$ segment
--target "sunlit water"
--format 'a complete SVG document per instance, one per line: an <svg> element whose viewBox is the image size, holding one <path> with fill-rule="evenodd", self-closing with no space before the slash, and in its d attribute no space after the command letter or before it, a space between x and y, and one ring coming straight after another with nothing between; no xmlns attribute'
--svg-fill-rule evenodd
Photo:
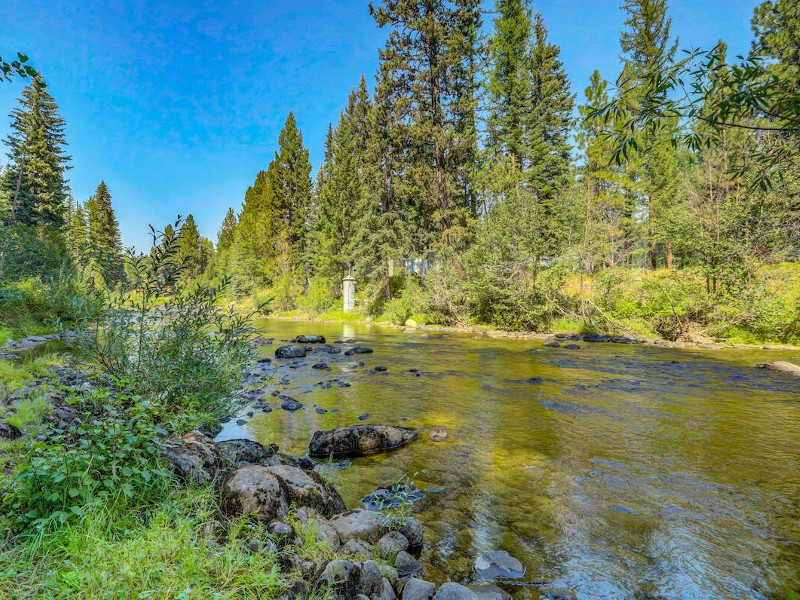
<svg viewBox="0 0 800 600"><path fill-rule="evenodd" d="M581 598L782 598L800 583L800 380L754 368L759 361L800 359L800 352L674 350L643 346L580 343L580 349L546 348L543 341L499 339L470 335L409 332L375 326L265 320L259 324L276 343L261 350L271 358L280 340L311 333L323 333L330 343L347 337L374 348L374 354L350 356L310 353L300 368L289 368L290 360L274 360L274 378L265 382L266 395L277 388L306 405L297 412L256 413L244 427L228 424L219 439L246 437L280 445L282 451L304 456L313 431L358 423L359 414L372 413L367 423L412 425L422 431L418 442L390 453L355 459L350 467L337 473L338 487L349 507L357 507L364 495L414 472L419 489L438 488L415 506L426 528L423 577L436 581L473 582L472 564L479 551L502 548L520 559L528 569L524 579L572 589ZM512 586L505 588L519 598L539 598L538 586ZM434 426L450 432L445 443L429 439ZM336 379L352 385L325 389L313 384ZM331 373L310 368L319 360L331 364ZM315 407L342 409L340 413L316 414ZM368 372L376 365L388 366L388 374ZM530 377L545 378L541 383L525 382Z"/></svg>

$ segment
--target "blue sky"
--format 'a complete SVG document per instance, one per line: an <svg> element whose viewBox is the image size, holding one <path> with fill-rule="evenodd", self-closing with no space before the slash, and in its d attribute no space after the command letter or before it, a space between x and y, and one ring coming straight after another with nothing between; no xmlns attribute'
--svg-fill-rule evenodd
<svg viewBox="0 0 800 600"><path fill-rule="evenodd" d="M147 224L163 225L179 214L193 213L202 233L216 241L216 232L229 205L239 210L245 192L259 170L266 167L276 147L278 134L288 112L294 111L316 170L322 158L322 144L329 120L333 122L363 72L371 86L385 33L374 26L365 0L272 1L130 0L63 2L56 0L5 0L0 3L0 56L8 58L17 50L25 51L44 75L67 123L67 135L73 160L69 177L75 198L85 201L102 178L109 186L126 245L145 246ZM581 94L595 68L613 82L619 67L618 36L624 17L618 0L539 0L533 7L544 15L552 41L559 44L574 92ZM751 39L750 20L756 2L751 0L672 0L673 32L680 37L681 47L713 45L720 37L729 43L731 55L747 51ZM23 83L0 84L0 138L8 134L8 116Z"/></svg>

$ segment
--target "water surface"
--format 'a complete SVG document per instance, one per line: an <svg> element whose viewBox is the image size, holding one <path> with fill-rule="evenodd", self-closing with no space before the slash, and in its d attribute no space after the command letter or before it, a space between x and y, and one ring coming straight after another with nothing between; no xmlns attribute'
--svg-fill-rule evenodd
<svg viewBox="0 0 800 600"><path fill-rule="evenodd" d="M367 423L408 425L421 429L420 440L395 452L352 460L352 466L337 473L339 489L349 507L359 506L362 496L413 473L419 489L436 489L415 506L426 528L425 579L473 582L472 564L479 551L500 548L519 558L528 569L524 580L573 589L579 598L785 598L784 587L800 589L800 382L787 376L754 368L759 361L800 360L800 352L733 350L676 350L645 346L578 342L581 349L548 348L539 340L495 339L483 336L406 331L375 326L265 320L259 324L276 343L261 350L271 358L280 340L311 333L323 333L330 342L349 338L374 348L374 354L349 356L313 352L298 364L276 360L264 385L267 396L276 389L305 404L303 411L256 413L243 428L228 424L219 439L246 436L304 456L312 431L359 423L358 416L370 412ZM518 598L539 598L538 586L506 587ZM446 442L432 442L430 432L439 426L450 433ZM319 361L330 363L330 373L310 368ZM317 406L342 412L317 414ZM387 366L387 373L370 372L376 366Z"/></svg>

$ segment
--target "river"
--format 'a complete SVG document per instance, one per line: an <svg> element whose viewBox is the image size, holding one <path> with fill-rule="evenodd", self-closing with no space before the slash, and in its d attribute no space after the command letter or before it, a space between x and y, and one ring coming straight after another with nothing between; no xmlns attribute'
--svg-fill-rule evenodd
<svg viewBox="0 0 800 600"><path fill-rule="evenodd" d="M337 486L349 507L360 506L361 497L408 474L420 489L430 490L414 509L426 527L423 577L435 581L473 581L472 564L479 551L502 548L521 560L527 568L525 580L572 589L580 599L633 598L782 598L785 585L797 590L800 577L800 381L753 367L760 362L800 359L800 351L726 350L677 350L649 346L579 342L580 349L548 348L543 341L401 330L374 325L318 323L265 319L258 324L276 343L260 350L273 359L276 345L299 334L321 333L329 340L354 339L375 349L373 354L349 356L313 353L290 369L291 360L275 360L265 387L294 397L306 407L295 412L257 413L241 428L229 422L218 439L245 437L279 445L283 452L304 456L313 431L360 423L358 415L372 414L364 423L409 425L421 429L419 440L398 451L353 460L349 468L335 472ZM505 587L517 598L539 598L536 586ZM444 443L430 440L433 427L444 427L450 435ZM310 368L319 360L331 364L330 372ZM317 414L317 406L342 412ZM387 366L386 373L373 372L375 366Z"/></svg>

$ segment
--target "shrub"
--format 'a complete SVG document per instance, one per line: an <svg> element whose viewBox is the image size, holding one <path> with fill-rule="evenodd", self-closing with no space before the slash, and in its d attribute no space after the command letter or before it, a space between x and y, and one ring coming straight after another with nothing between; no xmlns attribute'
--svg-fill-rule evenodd
<svg viewBox="0 0 800 600"><path fill-rule="evenodd" d="M92 402L102 403L102 416L94 415L87 405L84 414L65 431L57 430L48 435L47 440L33 443L19 466L13 485L6 493L4 499L20 524L31 524L44 528L62 524L84 513L89 502L98 501L108 506L123 506L131 499L149 495L171 476L159 466L160 438L167 432L157 425L151 408L134 398L115 399L108 391L100 391L90 398Z"/></svg>

